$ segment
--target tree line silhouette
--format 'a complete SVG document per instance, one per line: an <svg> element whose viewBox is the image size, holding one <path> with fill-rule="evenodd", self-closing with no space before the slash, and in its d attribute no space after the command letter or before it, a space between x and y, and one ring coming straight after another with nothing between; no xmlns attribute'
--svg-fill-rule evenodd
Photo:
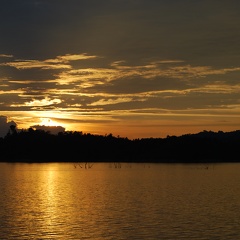
<svg viewBox="0 0 240 240"><path fill-rule="evenodd" d="M12 125L9 130L8 134L4 137L0 138L0 161L5 162L153 162L176 163L219 162L240 162L239 152L240 148L240 130L229 132L220 132L205 131L194 134L188 134L180 136L168 136L165 138L149 138L135 139L131 140L127 138L120 137L116 137L111 134L104 135L97 135L73 131L60 132L57 134L51 134L50 132L42 130L35 130L31 128L19 131Z"/></svg>

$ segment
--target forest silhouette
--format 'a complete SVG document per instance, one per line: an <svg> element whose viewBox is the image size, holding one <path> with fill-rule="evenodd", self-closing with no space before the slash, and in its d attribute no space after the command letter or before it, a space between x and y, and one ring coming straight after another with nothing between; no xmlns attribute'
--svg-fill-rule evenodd
<svg viewBox="0 0 240 240"><path fill-rule="evenodd" d="M131 140L125 137L116 137L111 134L104 135L97 135L74 131L59 132L58 134L51 134L49 131L29 129L19 131L12 125L9 130L8 134L4 137L0 138L0 149L1 153L0 158L0 162L145 162L168 163L180 163L239 162L240 136L240 130L229 132L221 132L203 131L196 134L187 134L180 136L168 136L165 138L144 138Z"/></svg>

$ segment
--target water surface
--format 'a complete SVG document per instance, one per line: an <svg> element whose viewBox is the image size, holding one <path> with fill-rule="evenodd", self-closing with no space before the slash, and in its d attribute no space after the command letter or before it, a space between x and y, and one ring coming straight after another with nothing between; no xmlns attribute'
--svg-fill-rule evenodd
<svg viewBox="0 0 240 240"><path fill-rule="evenodd" d="M216 164L212 165L196 164L123 164L96 163L90 168L84 164L76 165L69 163L29 164L16 164L0 163L0 239L89 239L94 240L107 239L138 239L199 239L240 239L240 164Z"/></svg>

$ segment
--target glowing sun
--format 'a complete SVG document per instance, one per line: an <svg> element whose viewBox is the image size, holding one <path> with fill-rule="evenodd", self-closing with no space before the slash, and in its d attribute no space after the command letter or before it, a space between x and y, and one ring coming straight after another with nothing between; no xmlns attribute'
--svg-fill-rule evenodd
<svg viewBox="0 0 240 240"><path fill-rule="evenodd" d="M41 120L40 126L41 125L44 126L42 125L47 126L59 126L59 123L55 121L51 120L53 119L47 118L43 118L39 119Z"/></svg>

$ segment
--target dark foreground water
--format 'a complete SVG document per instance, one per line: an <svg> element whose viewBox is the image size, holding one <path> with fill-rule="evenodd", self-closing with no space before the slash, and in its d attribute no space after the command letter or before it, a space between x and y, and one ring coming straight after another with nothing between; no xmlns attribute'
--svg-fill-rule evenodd
<svg viewBox="0 0 240 240"><path fill-rule="evenodd" d="M101 163L95 164L90 168L86 169L84 164L79 165L58 163L50 164L12 164L0 163L0 239L12 239L65 239L117 240L166 239L206 239L227 240L240 239L240 164L216 164L212 165L196 164L187 165L175 164L129 164L123 163L119 165Z"/></svg>

